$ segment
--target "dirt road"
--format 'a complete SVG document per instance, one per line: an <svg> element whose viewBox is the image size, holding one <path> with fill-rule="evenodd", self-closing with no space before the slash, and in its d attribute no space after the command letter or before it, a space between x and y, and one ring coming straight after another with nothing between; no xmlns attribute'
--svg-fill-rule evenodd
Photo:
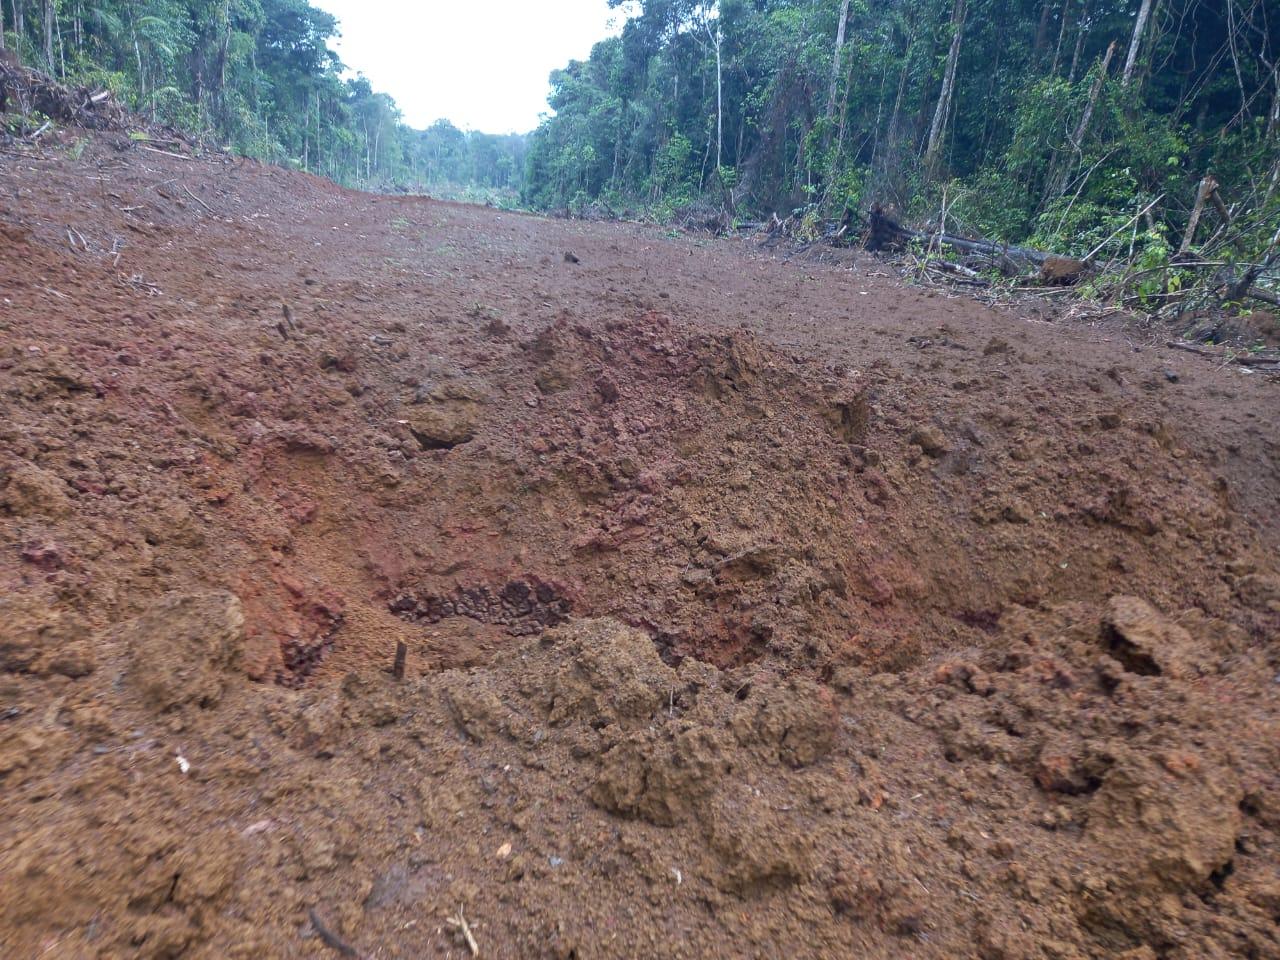
<svg viewBox="0 0 1280 960"><path fill-rule="evenodd" d="M541 957L1191 958L1280 956L1280 519L1276 382L1164 348L1135 328L1000 311L904 285L887 264L858 254L841 266L786 261L747 243L668 235L647 226L554 221L426 200L356 195L310 176L222 158L174 158L119 137L0 157L0 946L3 957L466 957ZM398 642L408 653L404 679L389 674Z"/></svg>

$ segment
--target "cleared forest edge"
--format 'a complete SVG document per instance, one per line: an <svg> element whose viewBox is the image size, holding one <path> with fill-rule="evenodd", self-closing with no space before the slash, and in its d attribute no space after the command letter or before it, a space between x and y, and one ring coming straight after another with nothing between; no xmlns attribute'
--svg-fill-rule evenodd
<svg viewBox="0 0 1280 960"><path fill-rule="evenodd" d="M1275 954L1280 893L1280 692L1276 385L1256 374L1090 328L1060 325L906 288L869 256L840 267L778 262L745 243L670 237L639 225L552 221L418 199L369 196L245 160L169 156L104 133L74 150L5 158L0 171L0 386L7 411L0 430L0 787L10 802L0 830L0 943L6 956L428 956L468 950L461 919L485 956L1215 957ZM408 651L404 680L389 673L399 643Z"/></svg>

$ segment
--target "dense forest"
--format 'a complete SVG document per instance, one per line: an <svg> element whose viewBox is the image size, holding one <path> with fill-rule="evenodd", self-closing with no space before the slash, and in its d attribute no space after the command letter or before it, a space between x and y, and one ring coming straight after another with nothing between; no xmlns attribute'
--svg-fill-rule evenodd
<svg viewBox="0 0 1280 960"><path fill-rule="evenodd" d="M513 194L519 189L525 162L525 137L463 132L444 120L423 131L406 127L392 97L374 90L363 76L349 77L328 43L338 34L336 18L303 0L0 0L0 47L8 48L17 60L67 82L111 89L122 101L151 120L218 141L242 153L318 173L344 183L377 189L428 189L449 194L465 186Z"/></svg>
<svg viewBox="0 0 1280 960"><path fill-rule="evenodd" d="M538 209L597 207L666 218L691 205L711 206L731 217L793 216L817 222L881 203L916 222L1080 256L1100 250L1137 269L1156 271L1172 260L1261 264L1249 281L1266 280L1280 236L1280 0L608 0L625 17L621 32L550 76L550 113L530 136L494 136L460 130L445 120L419 131L405 125L392 98L346 70L330 48L338 23L306 0L0 0L0 40L16 58L67 82L108 89L148 118L218 141L238 151L366 188L416 190L475 199L505 198ZM1160 274L1161 295L1179 279Z"/></svg>
<svg viewBox="0 0 1280 960"><path fill-rule="evenodd" d="M633 13L621 33L551 76L554 112L533 135L525 186L526 202L547 208L598 201L613 207L639 203L668 211L705 197L741 216L800 210L832 215L875 201L1005 241L1026 241L1080 255L1107 241L1160 259L1208 238L1236 231L1230 250L1266 250L1280 215L1280 0L720 0L646 0L626 5Z"/></svg>

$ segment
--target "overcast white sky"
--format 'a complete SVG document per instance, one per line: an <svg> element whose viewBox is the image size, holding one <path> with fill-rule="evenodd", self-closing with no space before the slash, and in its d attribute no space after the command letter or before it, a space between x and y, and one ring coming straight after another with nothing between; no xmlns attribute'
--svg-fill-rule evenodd
<svg viewBox="0 0 1280 960"><path fill-rule="evenodd" d="M339 17L342 38L333 45L348 69L365 73L376 90L392 94L410 126L423 127L443 117L462 128L497 133L532 131L541 113L547 112L548 74L573 59L585 59L594 43L621 29L622 10L609 10L607 0L312 0L315 5Z"/></svg>

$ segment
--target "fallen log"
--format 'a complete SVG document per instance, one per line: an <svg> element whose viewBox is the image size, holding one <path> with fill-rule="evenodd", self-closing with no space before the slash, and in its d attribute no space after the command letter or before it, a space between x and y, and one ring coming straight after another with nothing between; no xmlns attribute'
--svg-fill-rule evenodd
<svg viewBox="0 0 1280 960"><path fill-rule="evenodd" d="M964 238L938 231L930 232L918 231L903 225L886 212L882 206L875 204L871 210L867 250L896 249L915 239L930 245L935 243L945 245L961 251L985 257L1006 273L1021 273L1030 267L1041 268L1050 259L1067 260L1046 252L984 240Z"/></svg>

